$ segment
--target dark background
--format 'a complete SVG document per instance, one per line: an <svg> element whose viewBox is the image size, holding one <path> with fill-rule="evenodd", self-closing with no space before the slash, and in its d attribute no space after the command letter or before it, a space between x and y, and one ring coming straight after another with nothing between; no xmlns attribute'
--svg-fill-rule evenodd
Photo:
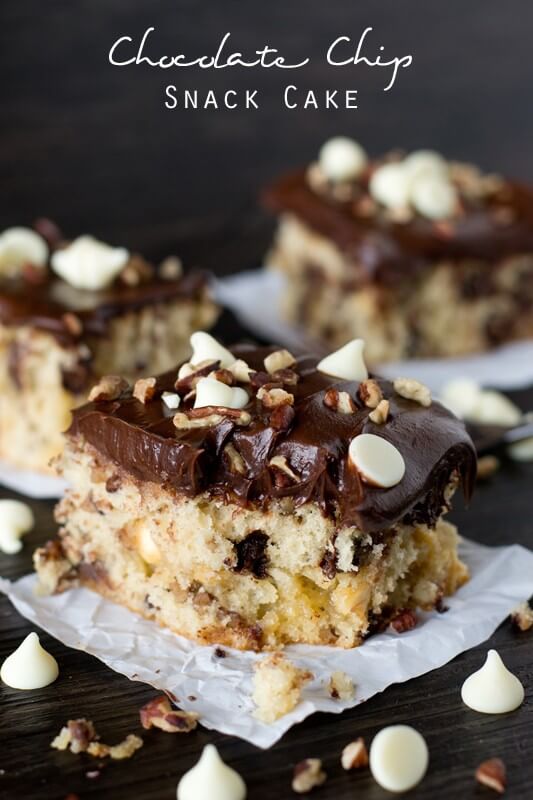
<svg viewBox="0 0 533 800"><path fill-rule="evenodd" d="M280 170L311 158L325 138L340 132L354 135L374 154L392 146L435 147L450 156L475 160L485 167L533 179L530 151L533 140L533 105L531 101L533 4L527 0L296 0L159 0L0 0L0 174L1 178L0 225L27 223L40 214L57 219L69 235L87 231L132 246L156 247L191 235L191 231L226 224L228 219L254 215L259 188ZM227 70L120 68L108 64L108 51L115 38L128 34L138 40L150 24L157 28L149 51L159 55L184 52L193 57L214 52L224 32L231 31L233 45L247 53L268 43L294 62L310 55L312 64L299 70L232 69ZM388 56L413 54L413 66L401 70L393 90L382 92L390 73L376 69L327 66L325 49L338 35L346 34L356 42L367 25L373 26L369 54L382 43ZM261 110L167 110L164 106L164 86L169 83L197 89L260 88ZM358 88L359 108L355 111L288 111L282 105L282 91L287 82L306 88Z"/></svg>

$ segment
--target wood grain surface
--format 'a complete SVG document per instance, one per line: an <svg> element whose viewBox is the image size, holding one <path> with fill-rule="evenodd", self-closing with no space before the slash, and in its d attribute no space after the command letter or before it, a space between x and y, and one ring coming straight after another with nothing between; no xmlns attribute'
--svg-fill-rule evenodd
<svg viewBox="0 0 533 800"><path fill-rule="evenodd" d="M290 788L292 766L305 757L322 757L329 780L315 795L326 800L347 800L356 796L366 800L384 800L388 795L375 784L368 773L346 774L338 762L343 745L362 734L368 742L381 727L393 723L411 723L427 738L431 760L427 778L408 796L421 800L441 800L491 797L490 791L477 786L472 775L479 761L498 755L508 764L509 784L506 798L529 800L533 795L533 632L518 634L507 620L488 642L464 654L435 672L391 688L359 707L338 716L317 714L291 730L278 744L265 753L237 739L199 729L188 735L172 736L156 730L141 732L137 710L155 694L153 689L115 674L90 655L66 648L44 633L41 640L60 662L60 677L53 686L25 693L0 686L0 798L7 800L62 800L72 792L82 798L172 800L180 775L195 763L205 742L215 742L224 758L245 777L251 800L280 800L294 796ZM451 514L465 536L493 546L517 543L533 548L533 465L506 462L490 482L478 485L470 510L458 509ZM487 647L496 647L510 668L520 677L526 687L526 701L517 712L499 717L476 714L461 704L460 687L464 678L482 664ZM130 732L142 733L146 745L128 762L106 763L97 778L86 777L96 766L89 756L52 751L49 744L67 718L91 717L105 741L116 742ZM254 218L237 228L231 221L217 231L208 227L203 236L194 228L178 250L212 265L217 251L241 267L256 263L269 231ZM13 579L30 571L32 549L54 534L53 502L30 501L37 520L35 530L26 538L23 553L13 556L0 555L0 575ZM15 612L6 598L0 594L0 660L6 657L32 628ZM227 312L218 327L218 334L229 342L249 336ZM533 407L533 390L514 396L524 409ZM145 236L145 240L169 241L163 225ZM16 496L0 488L0 497Z"/></svg>

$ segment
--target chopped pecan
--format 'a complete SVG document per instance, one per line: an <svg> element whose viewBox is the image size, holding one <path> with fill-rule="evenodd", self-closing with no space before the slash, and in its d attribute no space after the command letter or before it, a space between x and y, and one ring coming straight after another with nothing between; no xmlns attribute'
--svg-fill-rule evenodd
<svg viewBox="0 0 533 800"><path fill-rule="evenodd" d="M429 388L415 379L400 377L393 381L394 390L401 396L406 399L412 400L425 407L430 407L432 400Z"/></svg>
<svg viewBox="0 0 533 800"><path fill-rule="evenodd" d="M391 620L390 625L397 633L403 633L413 629L417 623L417 618L415 612L410 609L405 608L398 610Z"/></svg>
<svg viewBox="0 0 533 800"><path fill-rule="evenodd" d="M476 770L475 775L476 780L483 785L488 787L501 794L505 793L506 781L506 770L504 762L498 758L492 758L481 763Z"/></svg>
<svg viewBox="0 0 533 800"><path fill-rule="evenodd" d="M302 794L310 792L312 789L321 785L326 781L327 777L326 773L322 769L322 762L320 759L310 758L299 762L294 768L292 784L292 788L294 792Z"/></svg>
<svg viewBox="0 0 533 800"><path fill-rule="evenodd" d="M181 412L177 413L173 418L173 422L176 428L183 430L204 427L216 426L225 420L231 420L234 424L246 426L251 423L251 416L248 412L238 409L232 409L224 407L208 406L196 409L190 409L187 413Z"/></svg>
<svg viewBox="0 0 533 800"><path fill-rule="evenodd" d="M148 378L138 379L134 385L133 396L142 403L145 404L154 397L156 390L156 377L150 377Z"/></svg>
<svg viewBox="0 0 533 800"><path fill-rule="evenodd" d="M367 408L376 409L383 398L383 394L379 385L374 379L368 379L361 382L358 392L360 399Z"/></svg>
<svg viewBox="0 0 533 800"><path fill-rule="evenodd" d="M230 467L233 472L240 474L244 474L246 470L246 466L244 460L240 454L232 444L229 444L224 447L224 454L227 458L230 464Z"/></svg>
<svg viewBox="0 0 533 800"><path fill-rule="evenodd" d="M67 312L62 315L62 321L65 328L72 336L79 337L83 332L83 324L80 318L75 314L71 312Z"/></svg>
<svg viewBox="0 0 533 800"><path fill-rule="evenodd" d="M281 370L283 370L293 366L296 362L296 360L292 354L286 349L280 349L266 356L264 360L264 365L267 372L271 374Z"/></svg>
<svg viewBox="0 0 533 800"><path fill-rule="evenodd" d="M511 619L513 623L519 630L523 632L527 631L533 627L533 611L528 602L524 602L517 607L511 614Z"/></svg>
<svg viewBox="0 0 533 800"><path fill-rule="evenodd" d="M176 391L182 396L187 394L194 390L198 382L202 377L206 377L212 372L220 368L220 361L210 360L194 367L189 364L183 364L178 373L178 378L175 384Z"/></svg>
<svg viewBox="0 0 533 800"><path fill-rule="evenodd" d="M294 419L295 415L294 408L290 405L286 404L274 408L269 419L270 424L275 430L288 431Z"/></svg>
<svg viewBox="0 0 533 800"><path fill-rule="evenodd" d="M228 369L219 369L213 371L209 373L207 377L216 380L229 386L234 386L236 382L235 377L232 372Z"/></svg>
<svg viewBox="0 0 533 800"><path fill-rule="evenodd" d="M350 414L356 412L356 407L354 402L348 392L340 391L332 387L331 389L327 390L324 396L324 404L329 408L343 414Z"/></svg>
<svg viewBox="0 0 533 800"><path fill-rule="evenodd" d="M383 424L387 421L390 408L390 404L388 400L384 399L379 402L378 406L369 413L369 419L376 424Z"/></svg>
<svg viewBox="0 0 533 800"><path fill-rule="evenodd" d="M368 752L363 738L361 736L356 740L351 742L343 748L341 759L342 766L345 770L358 769L368 766L369 762Z"/></svg>
<svg viewBox="0 0 533 800"><path fill-rule="evenodd" d="M275 388L267 389L264 385L258 391L256 397L268 408L274 408L283 405L293 405L294 401L294 395L280 388Z"/></svg>
<svg viewBox="0 0 533 800"><path fill-rule="evenodd" d="M291 468L285 456L273 456L269 462L269 466L276 468L280 470L294 481L298 481L299 477Z"/></svg>
<svg viewBox="0 0 533 800"><path fill-rule="evenodd" d="M109 401L117 399L128 387L127 381L119 376L113 375L108 375L101 378L98 384L94 385L89 394L89 402L104 401Z"/></svg>
<svg viewBox="0 0 533 800"><path fill-rule="evenodd" d="M152 266L139 255L133 255L126 264L122 270L119 277L122 283L128 286L137 286L150 280L154 271Z"/></svg>
<svg viewBox="0 0 533 800"><path fill-rule="evenodd" d="M168 256L160 263L158 271L159 276L165 280L175 280L181 277L183 273L183 266L181 260L176 256Z"/></svg>
<svg viewBox="0 0 533 800"><path fill-rule="evenodd" d="M481 481L490 479L500 468L500 462L497 457L489 454L478 458L476 478Z"/></svg>
<svg viewBox="0 0 533 800"><path fill-rule="evenodd" d="M91 755L99 758L108 756L115 760L123 760L129 758L139 749L143 746L143 740L139 737L130 733L124 740L117 745L111 746L95 741L91 742L86 751Z"/></svg>
<svg viewBox="0 0 533 800"><path fill-rule="evenodd" d="M244 383L248 383L250 382L253 371L245 361L241 359L237 359L236 361L227 368L232 374L238 382Z"/></svg>
<svg viewBox="0 0 533 800"><path fill-rule="evenodd" d="M73 720L69 720L66 725L61 730L51 743L51 747L55 749L62 750L70 749L71 752L76 754L87 751L90 744L98 738L96 731L92 722L84 718Z"/></svg>
<svg viewBox="0 0 533 800"><path fill-rule="evenodd" d="M140 710L140 720L143 728L148 729L155 727L169 733L187 733L193 730L197 727L199 717L198 713L188 712L178 709L173 709L167 696L161 695L146 703Z"/></svg>

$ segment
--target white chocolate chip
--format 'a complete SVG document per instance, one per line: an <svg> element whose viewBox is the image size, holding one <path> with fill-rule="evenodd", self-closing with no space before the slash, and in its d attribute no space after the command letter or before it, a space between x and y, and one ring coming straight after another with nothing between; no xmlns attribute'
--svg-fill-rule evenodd
<svg viewBox="0 0 533 800"><path fill-rule="evenodd" d="M334 377L352 381L365 381L368 377L368 371L363 357L364 345L364 340L360 339L354 339L336 351L327 356L318 363L316 369L321 372Z"/></svg>
<svg viewBox="0 0 533 800"><path fill-rule="evenodd" d="M528 462L533 461L533 437L529 437L520 441L519 441L508 447L507 452L510 458L515 461L522 462Z"/></svg>
<svg viewBox="0 0 533 800"><path fill-rule="evenodd" d="M34 231L28 228L20 227L12 227L4 231L0 236L0 275L11 277L18 275L22 267L27 264L39 267L45 267L48 257L48 247L44 239Z"/></svg>
<svg viewBox="0 0 533 800"><path fill-rule="evenodd" d="M460 378L450 381L444 385L441 391L441 399L444 405L459 417L475 423L490 425L498 425L511 427L519 424L522 418L522 413L518 407L502 393L492 390L483 390L474 380Z"/></svg>
<svg viewBox="0 0 533 800"><path fill-rule="evenodd" d="M470 708L481 713L494 714L506 713L514 710L520 706L524 699L524 689L519 679L507 669L497 651L492 649L488 651L485 663L482 667L467 678L463 684L461 691L462 700Z"/></svg>
<svg viewBox="0 0 533 800"><path fill-rule="evenodd" d="M95 291L105 288L111 284L119 274L127 263L130 257L129 251L122 247L114 248L88 235L84 235L79 237L66 247L53 253L51 259L51 265L54 271L66 282L78 289Z"/></svg>
<svg viewBox="0 0 533 800"><path fill-rule="evenodd" d="M179 394L171 392L162 392L162 400L165 405L170 409L176 409L179 407L181 400Z"/></svg>
<svg viewBox="0 0 533 800"><path fill-rule="evenodd" d="M432 220L441 220L451 218L454 214L457 204L458 197L456 189L449 181L433 174L424 173L415 179L411 187L410 196L413 207L421 215Z"/></svg>
<svg viewBox="0 0 533 800"><path fill-rule="evenodd" d="M247 405L249 398L247 392L239 387L233 387L212 378L206 377L199 380L196 386L196 395L194 408L200 408L210 406L240 409Z"/></svg>
<svg viewBox="0 0 533 800"><path fill-rule="evenodd" d="M7 554L14 554L19 552L22 548L22 544L21 540L22 536L31 530L34 525L34 516L29 506L21 501L6 499L0 501L0 550Z"/></svg>
<svg viewBox="0 0 533 800"><path fill-rule="evenodd" d="M161 554L148 528L145 524L138 524L136 531L136 541L139 554L144 561L150 565L156 565L161 559Z"/></svg>
<svg viewBox="0 0 533 800"><path fill-rule="evenodd" d="M208 333L201 331L197 331L191 335L190 342L193 352L190 361L192 365L196 366L202 362L213 361L220 361L221 368L228 368L236 361L235 357L215 339Z"/></svg>
<svg viewBox="0 0 533 800"><path fill-rule="evenodd" d="M405 472L405 463L403 457L396 447L382 437L372 434L360 434L352 439L349 448L349 458L361 476L368 483L383 488L389 488L396 485L403 479Z"/></svg>
<svg viewBox="0 0 533 800"><path fill-rule="evenodd" d="M359 177L365 168L368 160L365 150L353 139L342 136L330 138L322 147L319 154L319 165L324 175L334 183L351 181Z"/></svg>
<svg viewBox="0 0 533 800"><path fill-rule="evenodd" d="M405 725L393 725L383 729L377 734L372 742L370 750L370 769L375 780L383 788L391 792L405 792L417 785L423 778L427 770L429 760L428 749L425 741L421 734L412 727Z"/></svg>
<svg viewBox="0 0 533 800"><path fill-rule="evenodd" d="M194 767L184 774L179 782L177 790L177 800L211 800L215 797L219 800L245 800L247 791L245 783L239 774L223 762L215 746L210 744L205 746L199 761Z"/></svg>
<svg viewBox="0 0 533 800"><path fill-rule="evenodd" d="M402 163L389 163L378 167L372 175L369 184L369 191L374 200L389 209L393 210L407 208L409 204L410 179Z"/></svg>
<svg viewBox="0 0 533 800"><path fill-rule="evenodd" d="M57 660L41 646L37 633L31 632L14 652L3 662L0 672L0 678L7 685L15 689L28 690L42 688L54 682L58 676L59 672Z"/></svg>
<svg viewBox="0 0 533 800"><path fill-rule="evenodd" d="M403 165L412 182L423 175L431 175L443 179L447 179L449 174L449 167L447 162L442 155L435 151L425 149L414 151L404 159Z"/></svg>

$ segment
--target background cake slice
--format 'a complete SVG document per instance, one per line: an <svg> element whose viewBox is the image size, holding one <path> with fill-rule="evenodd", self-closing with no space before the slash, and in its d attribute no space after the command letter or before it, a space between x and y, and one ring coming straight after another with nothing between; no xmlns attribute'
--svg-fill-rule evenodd
<svg viewBox="0 0 533 800"><path fill-rule="evenodd" d="M122 248L112 248L85 235L70 244L57 242L50 258L48 245L42 237L30 229L14 228L0 235L0 458L17 466L48 472L50 459L61 450L62 433L70 424L70 409L85 400L91 385L103 375L113 372L133 380L139 375L166 370L189 354L189 336L194 330L211 326L218 314L209 295L206 276L198 271L183 276L178 259L170 259L157 267Z"/></svg>
<svg viewBox="0 0 533 800"><path fill-rule="evenodd" d="M287 290L283 295L284 310L290 321L304 328L307 333L336 347L353 338L364 337L367 342L367 357L372 364L409 357L450 356L484 351L504 342L533 336L533 190L494 175L484 174L472 165L447 161L435 152L418 151L405 156L395 151L371 162L357 142L341 137L326 142L316 163L280 178L265 193L265 204L279 215L278 229L269 261L287 277Z"/></svg>
<svg viewBox="0 0 533 800"><path fill-rule="evenodd" d="M92 393L93 402L75 410L60 468L71 487L58 507L59 539L36 552L35 563L44 590L54 592L79 582L185 636L207 643L218 642L239 648L260 649L300 642L350 647L406 608L433 608L467 579L467 570L457 557L457 530L442 518L459 483L469 495L475 474L475 451L462 423L431 398L426 387L403 378L394 383L368 377L359 341L321 361L309 356L296 359L286 350L242 348L227 351L205 333L192 336L192 361L155 379L137 381L132 390L105 379Z"/></svg>

